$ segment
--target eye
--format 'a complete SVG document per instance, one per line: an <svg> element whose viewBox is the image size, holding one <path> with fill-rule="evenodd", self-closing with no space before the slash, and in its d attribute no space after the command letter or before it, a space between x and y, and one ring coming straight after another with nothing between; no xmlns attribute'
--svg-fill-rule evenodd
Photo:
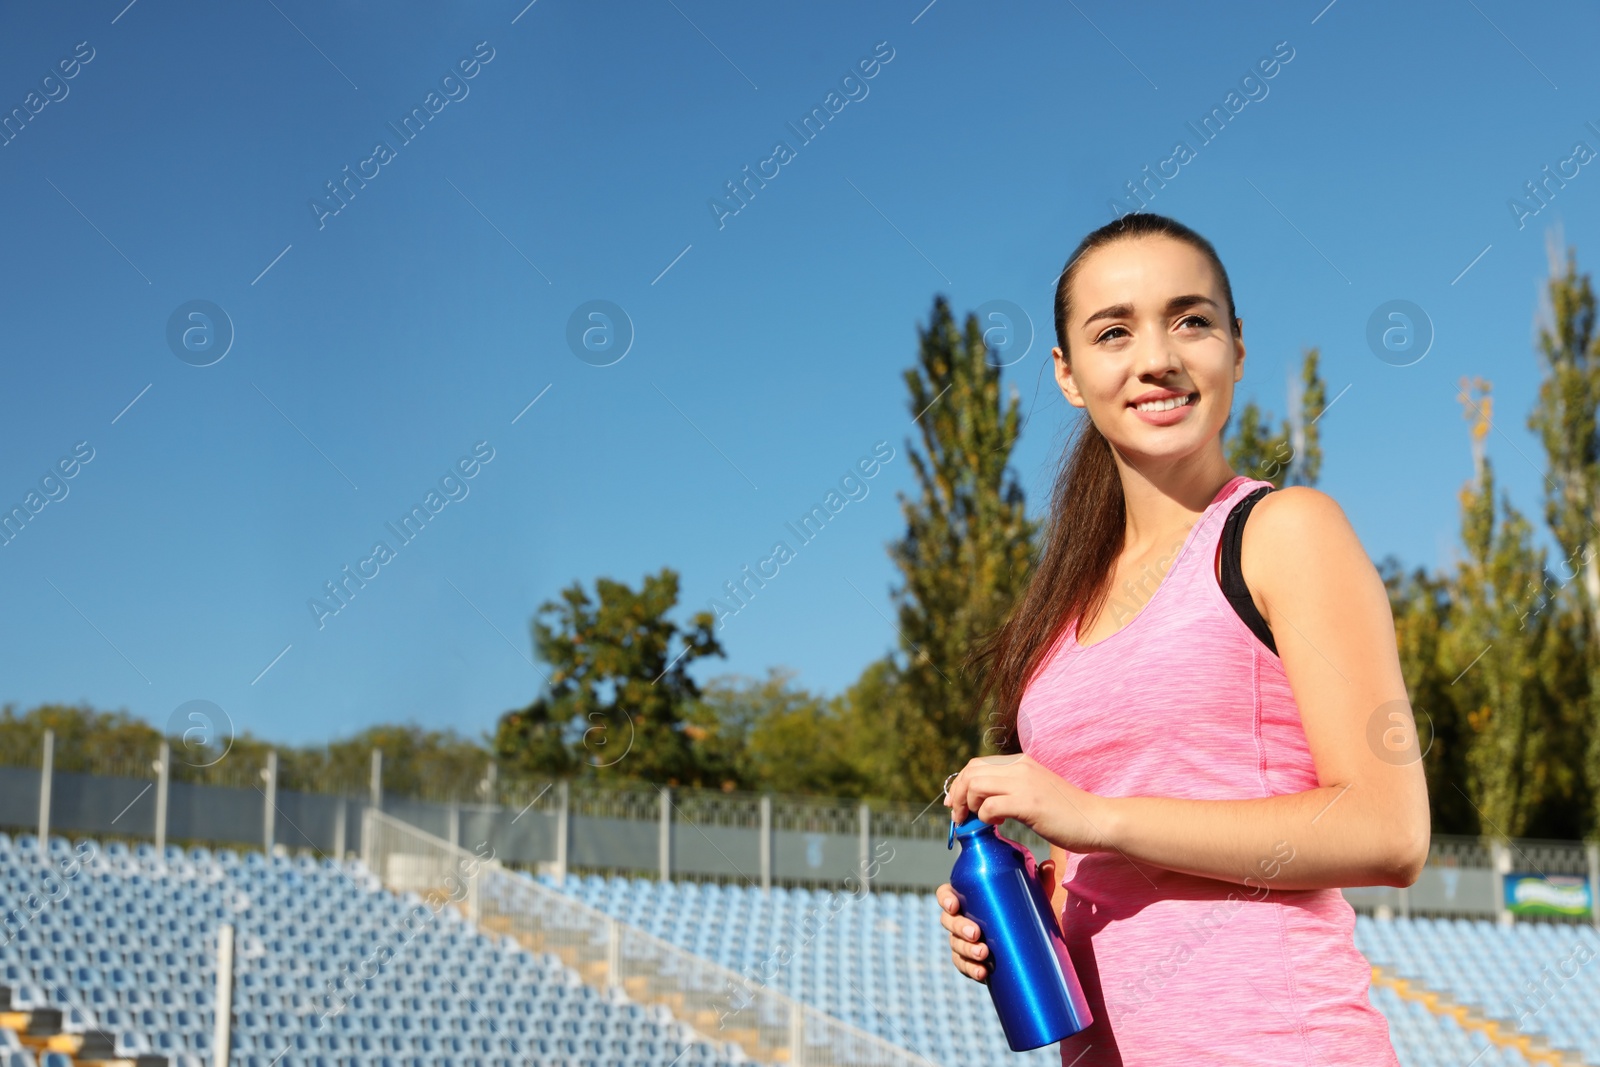
<svg viewBox="0 0 1600 1067"><path fill-rule="evenodd" d="M1092 343L1097 344L1111 337L1113 332L1120 330L1126 332L1125 328L1119 325L1111 327L1094 340Z"/></svg>
<svg viewBox="0 0 1600 1067"><path fill-rule="evenodd" d="M1193 314L1185 316L1180 322L1180 325L1192 321L1197 322L1202 329L1213 325L1210 319L1200 314Z"/></svg>

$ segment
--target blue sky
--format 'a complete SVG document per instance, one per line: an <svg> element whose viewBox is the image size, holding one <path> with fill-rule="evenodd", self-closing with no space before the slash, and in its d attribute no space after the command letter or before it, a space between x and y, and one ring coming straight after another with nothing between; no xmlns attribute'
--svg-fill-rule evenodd
<svg viewBox="0 0 1600 1067"><path fill-rule="evenodd" d="M0 502L54 494L0 551L0 594L8 608L0 701L84 701L162 722L186 700L215 701L240 729L293 744L330 739L380 720L477 732L538 694L527 622L563 586L605 575L632 583L668 564L682 574L681 617L704 606L881 441L895 456L720 634L729 654L696 675L793 667L807 687L836 693L894 644L887 544L903 528L895 493L912 488L904 372L937 292L959 313L1010 300L1034 321L1033 349L1006 370L1030 418L1014 460L1033 509L1040 508L1072 417L1048 375L1053 277L1083 234L1113 217L1111 201L1184 138L1195 152L1147 204L1211 238L1229 269L1249 352L1240 392L1281 418L1304 349L1320 346L1330 396L1321 487L1345 507L1370 554L1438 568L1450 559L1471 452L1455 383L1480 374L1496 386L1489 454L1516 506L1539 515L1542 450L1524 425L1539 383L1532 333L1552 225L1593 266L1600 178L1585 164L1521 228L1508 202L1582 141L1600 151L1592 7L1557 2L1532 22L1503 0L1396 9L1363 3L1168 5L1156 13L1112 4L828 3L756 6L718 2L391 4L278 0L226 5L98 2L7 9L0 40L0 110L24 109L0 151L6 203ZM1392 299L1421 306L1435 333L1427 356L1405 367L1377 358L1365 339L1373 311ZM623 309L632 346L577 358L568 323L593 300ZM220 307L234 333L228 351L169 345L167 324L196 300ZM736 215L709 204L783 140L792 150ZM439 511L385 563L361 560L433 488ZM348 565L377 575L321 626L307 604ZM1233 91L1245 102L1208 144L1189 128ZM791 127L832 93L838 112L807 142ZM364 173L341 205L325 184Z"/></svg>

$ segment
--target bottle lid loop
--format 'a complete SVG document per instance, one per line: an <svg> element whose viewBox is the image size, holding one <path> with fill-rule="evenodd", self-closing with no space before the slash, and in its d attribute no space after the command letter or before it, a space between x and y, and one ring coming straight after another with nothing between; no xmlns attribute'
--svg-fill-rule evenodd
<svg viewBox="0 0 1600 1067"><path fill-rule="evenodd" d="M953 849L956 827L952 809L951 814L951 822L947 844L947 850ZM947 798L949 791L951 781L958 776L960 771L948 775L944 782L942 795L942 799Z"/></svg>

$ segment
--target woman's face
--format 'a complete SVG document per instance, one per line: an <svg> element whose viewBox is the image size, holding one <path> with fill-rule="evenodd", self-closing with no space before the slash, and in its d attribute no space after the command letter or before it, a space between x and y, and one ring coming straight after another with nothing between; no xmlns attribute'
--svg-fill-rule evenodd
<svg viewBox="0 0 1600 1067"><path fill-rule="evenodd" d="M1086 410L1101 433L1124 455L1177 458L1207 447L1218 438L1231 410L1233 384L1243 377L1244 344L1231 331L1224 293L1208 258L1187 243L1160 235L1123 239L1088 253L1073 281L1067 334L1071 351L1070 368L1060 347L1053 349L1057 381L1069 403ZM1171 398L1142 411L1134 404L1151 396Z"/></svg>

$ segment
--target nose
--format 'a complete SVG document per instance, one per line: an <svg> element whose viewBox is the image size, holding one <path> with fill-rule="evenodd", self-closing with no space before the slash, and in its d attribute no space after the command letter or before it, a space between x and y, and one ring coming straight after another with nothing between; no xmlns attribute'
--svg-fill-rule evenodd
<svg viewBox="0 0 1600 1067"><path fill-rule="evenodd" d="M1158 333L1145 344L1141 345L1135 359L1135 372L1141 377L1161 378L1173 371L1181 370L1182 364L1177 354L1176 343L1170 336L1164 333Z"/></svg>

